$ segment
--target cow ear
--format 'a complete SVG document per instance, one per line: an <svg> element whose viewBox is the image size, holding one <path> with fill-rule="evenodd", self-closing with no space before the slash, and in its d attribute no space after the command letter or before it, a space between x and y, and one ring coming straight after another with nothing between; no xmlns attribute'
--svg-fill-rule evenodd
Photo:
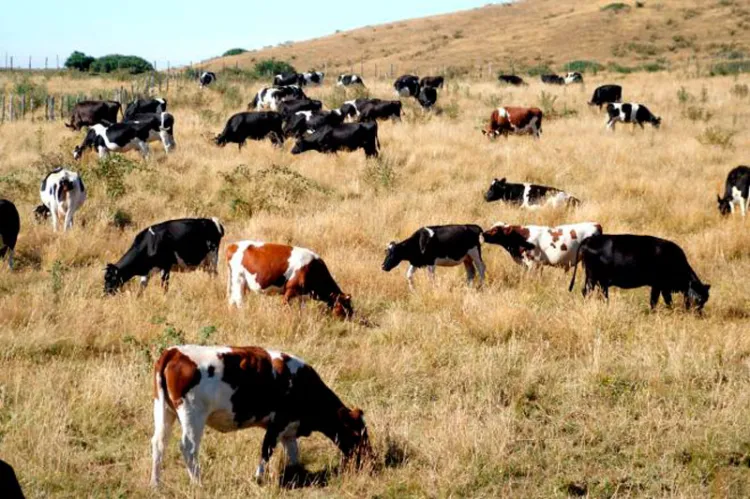
<svg viewBox="0 0 750 499"><path fill-rule="evenodd" d="M506 179L504 176L503 178L499 180L499 183L503 184L506 183Z"/></svg>
<svg viewBox="0 0 750 499"><path fill-rule="evenodd" d="M421 253L425 254L430 240L431 239L431 235L427 230L423 230L420 234L419 243Z"/></svg>

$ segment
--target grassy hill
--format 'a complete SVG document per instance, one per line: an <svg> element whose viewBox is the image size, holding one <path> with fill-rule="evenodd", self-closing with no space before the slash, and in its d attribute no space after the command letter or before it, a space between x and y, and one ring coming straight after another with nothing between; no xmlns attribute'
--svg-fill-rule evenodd
<svg viewBox="0 0 750 499"><path fill-rule="evenodd" d="M372 75L394 67L396 72L475 71L480 65L485 72L491 63L493 73L499 69L523 72L548 66L559 71L572 60L592 60L617 71L623 67L653 70L698 59L703 64L709 61L743 59L750 51L750 6L738 0L687 0L678 2L646 1L619 2L579 0L526 0L508 4L491 5L471 10L356 29L302 42L288 44L209 61L204 65L214 69L230 66L249 67L259 60L273 58L290 61L300 70L326 67L331 71L354 69Z"/></svg>

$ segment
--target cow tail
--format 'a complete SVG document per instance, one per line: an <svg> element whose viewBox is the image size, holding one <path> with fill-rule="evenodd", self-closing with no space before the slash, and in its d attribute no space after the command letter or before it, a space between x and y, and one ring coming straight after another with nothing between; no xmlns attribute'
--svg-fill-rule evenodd
<svg viewBox="0 0 750 499"><path fill-rule="evenodd" d="M580 255L581 249L585 240L583 241L582 241L578 248L576 252L576 257L574 261L574 269L571 281L569 287L569 292L572 292L575 284L576 277L578 265L580 259Z"/></svg>

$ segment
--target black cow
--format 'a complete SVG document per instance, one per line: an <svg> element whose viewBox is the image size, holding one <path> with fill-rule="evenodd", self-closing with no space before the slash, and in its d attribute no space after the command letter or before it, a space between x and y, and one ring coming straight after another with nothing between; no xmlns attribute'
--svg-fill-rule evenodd
<svg viewBox="0 0 750 499"><path fill-rule="evenodd" d="M108 126L97 124L91 127L81 144L75 147L73 153L73 158L78 161L82 156L85 149L95 147L100 158L104 158L111 152L125 152L137 148L145 160L151 152L148 143L155 126L158 134L160 130L154 121L146 122L124 122L112 124Z"/></svg>
<svg viewBox="0 0 750 499"><path fill-rule="evenodd" d="M354 74L340 74L337 80L337 86L343 86L358 85L365 86L364 82L361 76Z"/></svg>
<svg viewBox="0 0 750 499"><path fill-rule="evenodd" d="M168 221L151 226L140 232L129 249L116 264L107 264L104 279L104 290L106 294L114 294L127 282L135 276L141 276L141 286L145 287L152 272L160 270L162 286L167 289L171 270L190 271L203 267L213 274L217 274L218 252L221 240L224 234L224 228L217 218L199 218L197 219L181 219Z"/></svg>
<svg viewBox="0 0 750 499"><path fill-rule="evenodd" d="M273 86L279 86L296 85L301 84L301 74L294 72L287 73L283 73L274 75Z"/></svg>
<svg viewBox="0 0 750 499"><path fill-rule="evenodd" d="M644 123L650 123L653 127L659 129L662 118L654 116L647 107L641 104L633 103L609 103L607 106L608 120L606 127L614 132L616 122L632 123L634 128L637 126L644 128Z"/></svg>
<svg viewBox="0 0 750 499"><path fill-rule="evenodd" d="M439 88L443 88L444 82L444 76L425 76L420 80L419 84L420 88L430 87L435 89Z"/></svg>
<svg viewBox="0 0 750 499"><path fill-rule="evenodd" d="M372 102L382 102L381 99L360 98L344 102L339 109L342 114L346 117L359 117L361 109L364 104Z"/></svg>
<svg viewBox="0 0 750 499"><path fill-rule="evenodd" d="M7 253L9 256L9 267L12 271L14 260L15 248L20 230L20 218L16 207L10 200L0 199L0 259L5 257Z"/></svg>
<svg viewBox="0 0 750 499"><path fill-rule="evenodd" d="M432 107L436 103L437 99L437 92L435 88L431 87L422 87L417 99L420 104L424 109L428 109Z"/></svg>
<svg viewBox="0 0 750 499"><path fill-rule="evenodd" d="M300 111L320 111L322 108L322 101L310 99L304 98L306 99L299 99L283 101L278 106L278 111L285 120Z"/></svg>
<svg viewBox="0 0 750 499"><path fill-rule="evenodd" d="M546 74L541 76L541 81L546 84L561 85L565 85L565 79L555 74Z"/></svg>
<svg viewBox="0 0 750 499"><path fill-rule="evenodd" d="M24 499L23 493L14 470L9 464L2 460L0 460L0 492L1 490L3 499Z"/></svg>
<svg viewBox="0 0 750 499"><path fill-rule="evenodd" d="M80 130L84 126L92 126L98 124L112 124L117 122L118 113L122 112L121 104L116 101L82 101L75 105L70 117L70 123L65 123L66 127L76 130Z"/></svg>
<svg viewBox="0 0 750 499"><path fill-rule="evenodd" d="M167 111L167 100L160 98L154 99L138 99L130 103L126 108L124 115L124 121L136 114L155 113L161 113Z"/></svg>
<svg viewBox="0 0 750 499"><path fill-rule="evenodd" d="M176 143L174 137L174 117L171 113L165 112L160 112L156 113L144 113L134 114L126 117L122 123L147 124L149 132L147 142L161 141L164 147L165 152L170 153L176 148Z"/></svg>
<svg viewBox="0 0 750 499"><path fill-rule="evenodd" d="M401 118L402 103L398 100L392 101L386 101L378 99L371 99L360 104L357 108L360 122L368 122L387 119L400 120Z"/></svg>
<svg viewBox="0 0 750 499"><path fill-rule="evenodd" d="M200 74L199 79L199 83L201 89L211 84L216 81L216 73L212 72L205 71Z"/></svg>
<svg viewBox="0 0 750 499"><path fill-rule="evenodd" d="M215 139L216 144L222 147L227 143L237 143L240 150L243 145L248 138L254 140L262 140L268 136L273 144L280 147L284 141L284 136L282 128L282 116L278 113L271 111L266 112L241 112L234 115L228 120L223 131Z"/></svg>
<svg viewBox="0 0 750 499"><path fill-rule="evenodd" d="M485 267L481 254L481 240L482 228L476 225L444 225L424 227L419 229L408 238L398 243L390 242L386 250L386 256L381 269L388 272L397 266L403 261L408 261L410 265L406 275L410 289L413 289L413 276L417 268L427 267L430 277L434 280L435 266L456 266L463 263L465 267L468 285L473 282L477 269L480 277L480 285L484 282Z"/></svg>
<svg viewBox="0 0 750 499"><path fill-rule="evenodd" d="M419 94L420 85L418 77L413 75L401 75L394 83L394 88L398 95L409 97L417 97Z"/></svg>
<svg viewBox="0 0 750 499"><path fill-rule="evenodd" d="M516 75L506 74L500 74L497 79L501 82L516 86L526 85L526 82L520 77Z"/></svg>
<svg viewBox="0 0 750 499"><path fill-rule="evenodd" d="M337 126L325 125L314 131L299 138L291 151L292 154L299 154L311 150L327 153L343 150L353 151L362 147L367 157L377 157L379 148L378 129L376 121L366 123L344 123Z"/></svg>
<svg viewBox="0 0 750 499"><path fill-rule="evenodd" d="M553 207L557 207L565 205L570 206L576 206L581 203L578 199L559 189L551 187L528 183L508 183L505 178L499 179L495 178L484 196L485 200L489 202L500 200L526 208L533 208L547 205Z"/></svg>
<svg viewBox="0 0 750 499"><path fill-rule="evenodd" d="M719 211L723 215L728 215L734 212L734 205L738 204L740 208L742 216L746 216L747 211L750 210L750 168L746 166L738 166L730 171L726 180L724 198L717 195Z"/></svg>
<svg viewBox="0 0 750 499"><path fill-rule="evenodd" d="M325 125L336 126L342 124L344 120L344 114L337 110L323 112L305 111L300 111L296 113L284 122L283 130L286 137L291 136L300 137L309 131L313 131Z"/></svg>
<svg viewBox="0 0 750 499"><path fill-rule="evenodd" d="M614 286L626 289L651 286L650 304L652 309L656 306L660 293L668 307L672 305L672 293L677 292L683 293L686 308L696 307L701 310L709 298L710 285L703 284L689 264L683 250L676 244L670 241L650 236L626 235L596 235L585 239L579 248L576 262L581 261L586 273L586 281L582 291L584 297L598 285L607 299L609 287ZM577 268L577 262L568 290L572 291L575 283Z"/></svg>
<svg viewBox="0 0 750 499"><path fill-rule="evenodd" d="M622 88L620 85L610 84L597 87L594 92L591 101L587 104L598 106L600 110L603 105L611 103L617 103L621 101L622 97Z"/></svg>

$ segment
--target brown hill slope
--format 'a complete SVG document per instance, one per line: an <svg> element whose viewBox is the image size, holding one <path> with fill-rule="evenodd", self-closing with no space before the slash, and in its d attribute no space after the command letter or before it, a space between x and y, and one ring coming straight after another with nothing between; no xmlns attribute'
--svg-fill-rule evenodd
<svg viewBox="0 0 750 499"><path fill-rule="evenodd" d="M209 61L204 65L217 70L225 66L251 67L258 60L272 58L290 61L300 70L325 67L330 71L353 69L359 72L361 64L368 74L395 66L395 71L431 71L450 67L474 70L478 67L522 71L532 66L547 65L559 70L567 61L584 59L630 66L679 64L691 60L744 58L750 50L750 6L739 0L683 0L678 2L646 1L613 4L605 0L524 0L513 4L495 5L443 15L409 20L376 26L368 26L315 39Z"/></svg>

